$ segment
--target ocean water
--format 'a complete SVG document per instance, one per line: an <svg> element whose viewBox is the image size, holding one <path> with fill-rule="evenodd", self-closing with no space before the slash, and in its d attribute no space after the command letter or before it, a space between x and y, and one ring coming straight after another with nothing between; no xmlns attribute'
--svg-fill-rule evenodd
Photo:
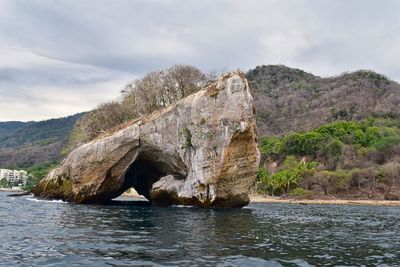
<svg viewBox="0 0 400 267"><path fill-rule="evenodd" d="M259 203L250 205L242 209L204 209L185 207L151 207L124 202L119 202L109 205L77 205L54 201L39 201L31 197L6 197L6 193L0 192L0 266L400 266L400 207L392 207L316 205L272 204Z"/></svg>

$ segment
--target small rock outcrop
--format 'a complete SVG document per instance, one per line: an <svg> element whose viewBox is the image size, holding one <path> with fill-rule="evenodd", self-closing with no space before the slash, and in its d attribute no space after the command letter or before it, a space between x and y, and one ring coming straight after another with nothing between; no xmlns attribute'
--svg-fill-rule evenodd
<svg viewBox="0 0 400 267"><path fill-rule="evenodd" d="M240 207L249 203L248 191L255 180L260 158L257 139L253 99L247 80L242 73L235 71L226 74L202 90L181 100L174 105L133 122L120 131L91 142L76 149L54 170L33 189L34 196L50 199L60 199L77 203L100 203L108 201L118 196L131 187L156 205L164 205L179 204L184 205Z"/></svg>

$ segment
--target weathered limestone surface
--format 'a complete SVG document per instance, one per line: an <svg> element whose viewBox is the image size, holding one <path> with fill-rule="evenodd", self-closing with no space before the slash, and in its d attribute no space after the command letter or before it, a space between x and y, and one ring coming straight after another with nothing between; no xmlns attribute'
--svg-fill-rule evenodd
<svg viewBox="0 0 400 267"><path fill-rule="evenodd" d="M255 110L253 106L253 99L247 81L242 73L236 71L225 74L214 83L168 108L154 113L135 122L123 129L113 134L91 142L76 149L32 191L35 195L42 198L61 199L78 203L99 203L107 201L118 196L130 187L134 187L138 193L143 195L153 203L161 205L177 204L203 206L229 206L240 207L249 203L248 192L255 179L260 158L255 123Z"/></svg>

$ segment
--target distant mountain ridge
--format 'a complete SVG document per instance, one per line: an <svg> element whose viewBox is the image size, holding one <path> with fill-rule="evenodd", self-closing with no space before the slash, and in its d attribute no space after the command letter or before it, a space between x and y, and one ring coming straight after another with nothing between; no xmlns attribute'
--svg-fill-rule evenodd
<svg viewBox="0 0 400 267"><path fill-rule="evenodd" d="M25 167L48 161L60 160L62 158L61 151L67 143L68 137L76 122L84 113L80 113L68 117L35 122L0 122L0 167Z"/></svg>
<svg viewBox="0 0 400 267"><path fill-rule="evenodd" d="M385 76L371 71L362 70L343 74L335 77L323 78L301 70L279 65L270 65L266 66L260 66L248 71L246 75L255 93L255 104L257 112L257 122L260 136L273 135L281 135L296 131L308 131L330 122L341 120L360 120L370 117L400 117L400 84L389 79Z"/></svg>
<svg viewBox="0 0 400 267"><path fill-rule="evenodd" d="M4 137L5 136L10 135L14 133L25 126L31 122L10 121L7 122L0 122L0 138Z"/></svg>

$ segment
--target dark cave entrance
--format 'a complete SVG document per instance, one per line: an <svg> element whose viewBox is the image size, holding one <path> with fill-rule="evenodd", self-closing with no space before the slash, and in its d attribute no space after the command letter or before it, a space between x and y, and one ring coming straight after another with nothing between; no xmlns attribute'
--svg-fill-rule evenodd
<svg viewBox="0 0 400 267"><path fill-rule="evenodd" d="M129 186L134 188L138 194L143 196L150 200L150 190L153 184L153 183L157 182L160 178L167 174L161 170L152 162L148 160L144 159L139 159L134 162L129 168L125 176L125 182L127 182Z"/></svg>
<svg viewBox="0 0 400 267"><path fill-rule="evenodd" d="M182 168L177 166L177 162L175 158L170 156L171 155L166 155L159 151L150 149L150 150L141 151L136 159L129 167L127 171L124 176L124 188L128 189L131 188L135 189L138 194L143 196L151 202L150 192L152 185L156 182L162 177L172 174L176 177L183 177Z"/></svg>

